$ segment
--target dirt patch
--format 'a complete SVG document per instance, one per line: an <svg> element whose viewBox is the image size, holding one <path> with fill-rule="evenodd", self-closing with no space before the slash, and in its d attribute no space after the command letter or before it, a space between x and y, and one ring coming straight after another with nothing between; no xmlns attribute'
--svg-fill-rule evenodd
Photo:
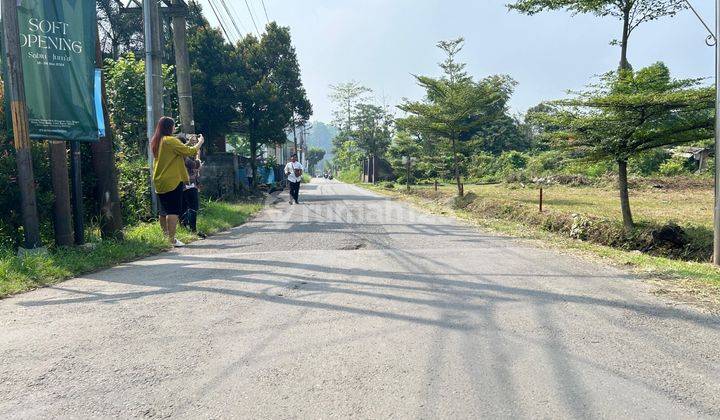
<svg viewBox="0 0 720 420"><path fill-rule="evenodd" d="M656 288L651 292L655 295L669 298L675 302L687 304L700 309L708 313L716 314L720 314L720 287L715 286L711 286L705 283L701 284L691 280L671 279L653 279L648 281Z"/></svg>
<svg viewBox="0 0 720 420"><path fill-rule="evenodd" d="M676 177L662 177L644 178L631 177L629 180L629 186L633 189L650 189L672 191L695 190L713 190L713 179L699 176L678 176ZM616 177L607 178L612 185L616 185L617 181Z"/></svg>

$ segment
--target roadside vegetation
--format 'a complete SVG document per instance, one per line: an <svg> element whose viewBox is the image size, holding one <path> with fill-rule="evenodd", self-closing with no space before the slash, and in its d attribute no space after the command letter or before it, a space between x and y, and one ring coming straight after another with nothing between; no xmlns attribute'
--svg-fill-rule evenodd
<svg viewBox="0 0 720 420"><path fill-rule="evenodd" d="M20 248L28 245L25 241L14 144L4 109L0 109L0 204L3 216L0 220L0 297L19 292L159 252L168 248L152 209L147 150L143 26L139 15L124 13L119 2L97 0L100 52L102 60L108 129L103 142L114 151L112 162L97 160L96 144L81 144L81 182L86 246L72 247L72 235L57 235L55 223L60 213L54 204L63 191L54 191L52 167L68 166L61 153L51 153L48 141L32 141L32 162L40 237L40 245L49 252L17 256ZM289 28L270 22L260 31L228 40L220 29L211 27L199 2L191 0L188 4L187 43L191 74L195 129L208 140L202 154L203 159L226 151L226 143L241 143L247 150L244 154L256 175L249 190L237 184L218 186L210 164L201 172L200 189L203 197L198 222L199 232L210 234L241 224L260 207L258 203L238 200L254 197L260 188L258 165L267 171L277 164L272 157L263 155L264 145L272 148L296 128L303 128L313 112L301 80L299 67ZM162 69L164 114L176 118L180 112L172 41L163 45L164 64ZM182 229L177 236L186 243L197 238ZM313 149L314 162L320 161L324 155ZM6 99L0 82L0 100ZM106 178L113 186L104 185L101 178ZM178 117L177 126L187 125Z"/></svg>
<svg viewBox="0 0 720 420"><path fill-rule="evenodd" d="M124 229L124 240L101 240L98 229L93 229L88 232L88 243L82 247L52 247L45 253L40 253L19 257L13 248L0 248L0 298L44 286L54 284L63 280L166 251L170 248L158 224L153 222L143 222ZM198 230L210 235L242 224L262 207L258 202L233 203L212 201L203 202L202 212L198 220ZM181 227L178 232L178 238L185 242L191 242L199 238Z"/></svg>
<svg viewBox="0 0 720 420"><path fill-rule="evenodd" d="M445 211L453 211L486 225L519 227L536 235L542 233L554 241L586 246L652 267L672 267L672 275L693 276L717 283L720 272L712 264L713 175L715 163L712 151L714 131L715 92L706 79L677 79L662 61L637 69L631 65L630 37L647 21L673 17L687 6L675 0L584 2L580 1L517 0L508 8L529 15L556 9L618 19L620 64L603 75L590 78L585 89L538 104L523 114L511 114L508 105L517 84L510 75L473 75L461 60L463 38L438 42L442 58L437 75L414 75L414 80L425 92L420 100L404 99L395 109L379 107L370 119L367 112L377 100L372 97L372 90L355 82L335 85L331 98L336 104L335 124L340 130L334 141L334 162L340 181L372 184L380 190ZM543 212L539 209L540 189L544 194Z"/></svg>
<svg viewBox="0 0 720 420"><path fill-rule="evenodd" d="M610 210L607 217L596 216L592 211L602 214L611 207L616 197L606 197L607 189L600 187L562 187L550 190L545 212L538 213L536 189L509 184L477 185L466 185L467 193L460 204L455 194L455 186L451 183L439 186L437 192L432 185L416 185L409 191L401 184L386 182L377 185L363 184L365 188L409 202L428 211L439 214L450 214L475 224L483 229L524 239L539 240L538 245L579 252L591 259L600 259L619 266L628 267L641 276L663 282L659 292L678 292L685 297L693 294L694 298L720 304L720 270L710 263L678 259L669 255L666 250L658 249L654 252L633 250L629 242L622 245L618 242L618 233L623 231L621 215ZM647 214L648 219L639 219L639 226L658 224L662 220L682 215L684 209L690 209L689 204L676 209L671 203L661 209L656 207L653 215ZM586 197L599 195L598 206L582 203L578 206L586 210L583 214L574 213L579 194ZM573 222L578 221L603 221L593 226L585 224L579 230L573 230ZM587 236L577 237L582 232L589 232L598 235L591 240ZM648 191L649 200L656 193Z"/></svg>

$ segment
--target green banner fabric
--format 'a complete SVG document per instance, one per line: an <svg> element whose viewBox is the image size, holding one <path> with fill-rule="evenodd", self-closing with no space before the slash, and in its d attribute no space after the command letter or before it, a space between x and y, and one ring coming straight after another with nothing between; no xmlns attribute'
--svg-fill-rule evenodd
<svg viewBox="0 0 720 420"><path fill-rule="evenodd" d="M95 47L97 26L95 0L19 0L18 12L21 50L30 126L30 137L34 139L47 139L97 141L104 130L104 124L96 92Z"/></svg>

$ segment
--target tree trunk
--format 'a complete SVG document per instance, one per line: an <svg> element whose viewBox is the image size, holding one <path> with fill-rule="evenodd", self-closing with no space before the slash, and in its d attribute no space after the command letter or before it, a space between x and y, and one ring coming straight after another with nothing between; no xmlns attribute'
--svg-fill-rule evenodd
<svg viewBox="0 0 720 420"><path fill-rule="evenodd" d="M100 225L102 239L121 239L123 226L122 214L119 191L117 183L117 174L113 146L113 136L106 100L106 88L104 75L102 81L102 110L105 122L105 136L99 139L99 141L91 145L93 167L97 178L96 186L100 200ZM102 56L99 39L96 38L96 59L98 67L102 65Z"/></svg>
<svg viewBox="0 0 720 420"><path fill-rule="evenodd" d="M621 44L621 56L619 69L622 70L631 69L631 66L629 62L627 57L628 47L628 42L630 35L630 7L626 6L625 10L623 12L623 30Z"/></svg>
<svg viewBox="0 0 720 420"><path fill-rule="evenodd" d="M112 44L112 54L113 60L118 60L120 55L119 50L120 47L119 42L116 38L112 38L111 42Z"/></svg>
<svg viewBox="0 0 720 420"><path fill-rule="evenodd" d="M256 161L257 153L257 142L251 135L249 139L250 141L250 154L252 174L252 180L251 189L254 191L257 187L257 159Z"/></svg>
<svg viewBox="0 0 720 420"><path fill-rule="evenodd" d="M460 171L457 153L457 147L456 140L453 136L452 143L452 147L454 166L455 179L457 184L458 194L459 198L464 196L464 189L462 184Z"/></svg>
<svg viewBox="0 0 720 420"><path fill-rule="evenodd" d="M621 208L623 219L623 223L626 230L631 230L634 228L634 224L631 211L629 199L627 169L627 160L617 160L619 177L618 184L620 194Z"/></svg>
<svg viewBox="0 0 720 420"><path fill-rule="evenodd" d="M294 153L297 154L298 152L298 144L297 140L296 127L294 121L293 122L293 135L294 149Z"/></svg>

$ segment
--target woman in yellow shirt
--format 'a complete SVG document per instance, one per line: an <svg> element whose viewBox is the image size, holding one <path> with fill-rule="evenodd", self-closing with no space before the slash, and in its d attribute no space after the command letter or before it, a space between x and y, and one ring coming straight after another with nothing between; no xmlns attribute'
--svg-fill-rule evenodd
<svg viewBox="0 0 720 420"><path fill-rule="evenodd" d="M164 232L173 246L178 247L185 245L175 238L178 220L182 207L182 201L184 184L189 182L189 176L183 160L187 157L196 156L204 142L202 135L198 137L198 143L193 147L188 146L172 135L175 129L175 121L168 117L162 117L157 124L155 133L151 140L151 148L154 158L153 179L154 187L160 202L160 224Z"/></svg>

